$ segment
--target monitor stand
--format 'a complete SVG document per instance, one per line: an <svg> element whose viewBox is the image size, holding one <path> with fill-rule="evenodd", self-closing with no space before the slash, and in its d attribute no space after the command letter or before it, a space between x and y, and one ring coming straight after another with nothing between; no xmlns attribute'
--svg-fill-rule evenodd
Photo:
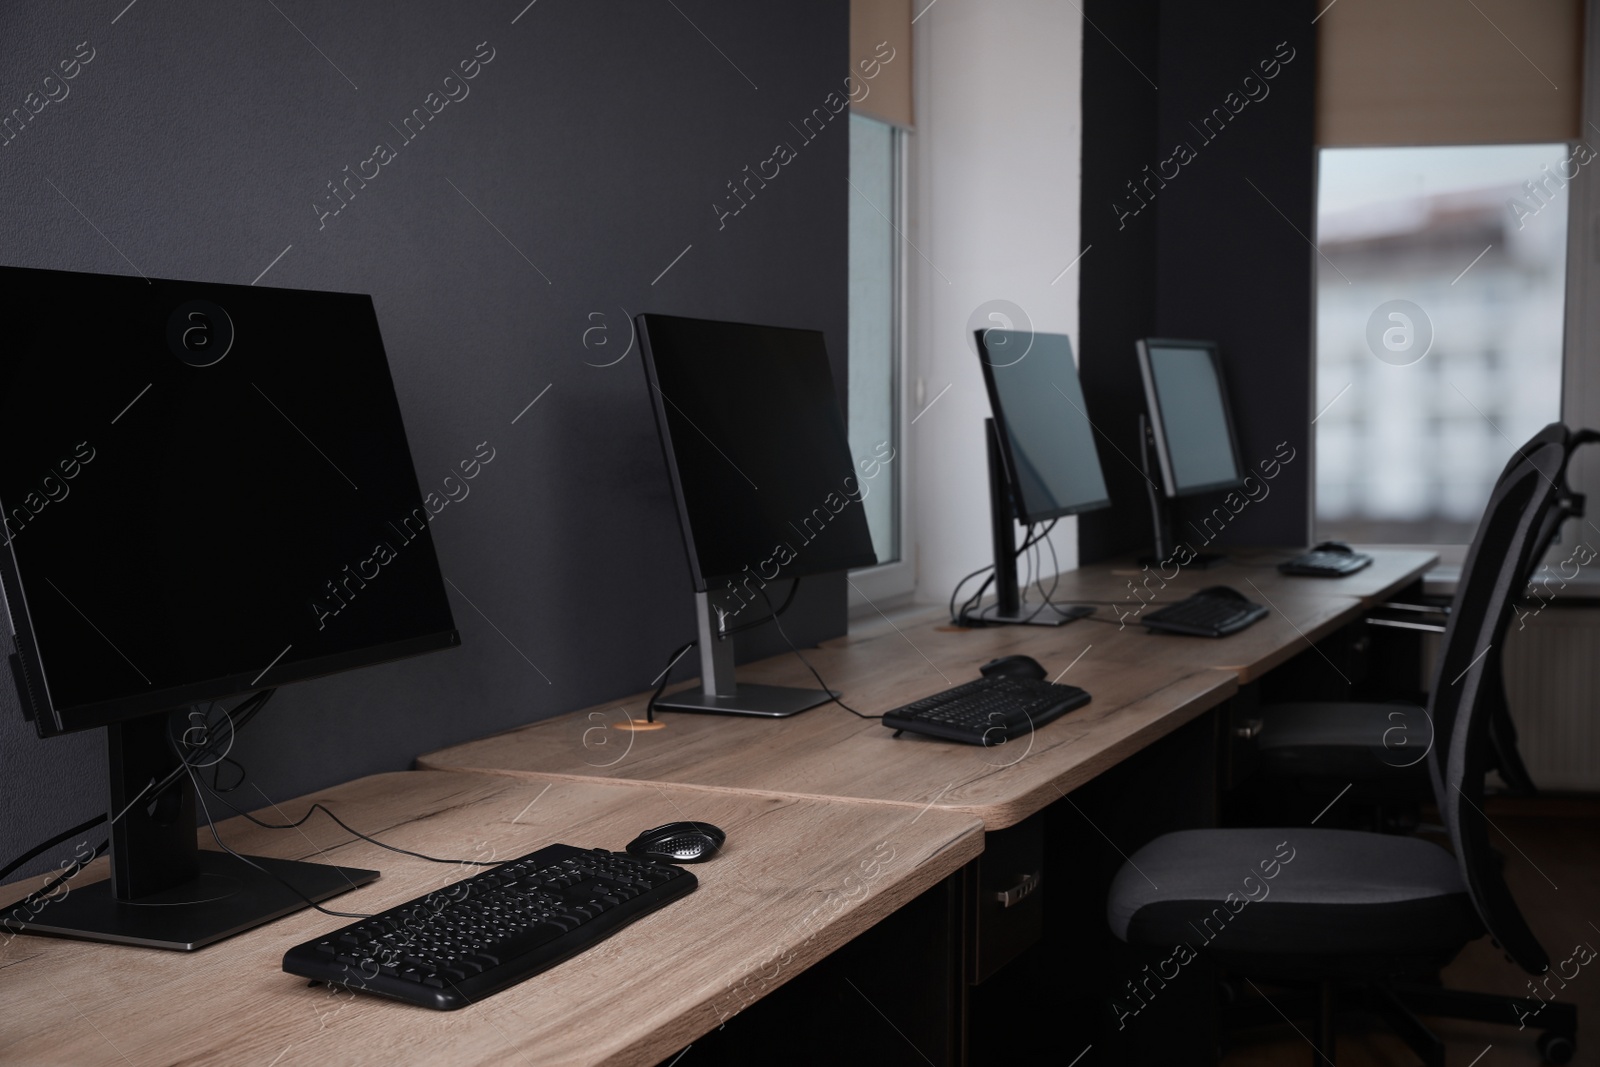
<svg viewBox="0 0 1600 1067"><path fill-rule="evenodd" d="M186 773L153 802L142 791L181 765L168 740L168 717L164 712L108 726L108 760L110 772L110 878L82 886L67 882L50 897L0 913L0 928L62 937L184 951L191 951L307 907L307 901L276 879L281 878L310 900L319 902L378 879L377 871L253 856L249 860L278 875L274 878L225 852L198 849L194 787Z"/></svg>
<svg viewBox="0 0 1600 1067"><path fill-rule="evenodd" d="M1153 445L1153 430L1145 415L1139 415L1141 468L1150 502L1154 535L1154 553L1139 557L1137 561L1142 567L1163 566L1171 563L1176 552L1170 530L1170 517L1162 495L1157 489L1150 459L1150 452ZM1180 566L1203 570L1224 563L1228 558L1220 553L1190 553L1191 558Z"/></svg>
<svg viewBox="0 0 1600 1067"><path fill-rule="evenodd" d="M985 419L988 456L990 503L996 601L991 612L980 610L974 620L985 625L1027 625L1057 627L1094 613L1094 608L1087 605L1056 605L1048 602L1027 610L1023 610L1018 583L1014 512L1010 492L1011 486L998 436L999 430L993 418Z"/></svg>
<svg viewBox="0 0 1600 1067"><path fill-rule="evenodd" d="M702 686L663 697L655 702L655 709L777 718L787 717L831 701L837 694L827 690L736 683L732 643L718 636L708 592L698 592L696 596L698 642L701 664Z"/></svg>

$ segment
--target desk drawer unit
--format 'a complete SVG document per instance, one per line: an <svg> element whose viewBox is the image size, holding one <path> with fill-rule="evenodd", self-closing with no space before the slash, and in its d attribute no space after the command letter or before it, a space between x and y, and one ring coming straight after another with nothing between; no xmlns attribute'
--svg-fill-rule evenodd
<svg viewBox="0 0 1600 1067"><path fill-rule="evenodd" d="M971 911L969 958L969 982L980 984L1042 937L1043 929L1044 816L1041 812L1014 826L987 833L984 851L975 862L976 875L971 881L976 899L968 903Z"/></svg>

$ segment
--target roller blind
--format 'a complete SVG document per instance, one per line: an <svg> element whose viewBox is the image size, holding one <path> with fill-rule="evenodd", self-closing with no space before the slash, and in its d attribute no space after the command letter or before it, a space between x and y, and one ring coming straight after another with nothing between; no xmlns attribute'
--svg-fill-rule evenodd
<svg viewBox="0 0 1600 1067"><path fill-rule="evenodd" d="M1579 138L1583 26L1582 0L1334 0L1319 0L1317 140L1321 147L1554 142Z"/></svg>
<svg viewBox="0 0 1600 1067"><path fill-rule="evenodd" d="M849 91L854 112L907 128L913 126L911 31L913 0L851 0Z"/></svg>

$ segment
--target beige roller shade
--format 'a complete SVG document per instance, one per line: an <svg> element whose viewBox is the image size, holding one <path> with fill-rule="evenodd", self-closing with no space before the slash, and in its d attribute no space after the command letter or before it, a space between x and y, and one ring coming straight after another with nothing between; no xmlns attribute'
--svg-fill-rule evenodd
<svg viewBox="0 0 1600 1067"><path fill-rule="evenodd" d="M1563 142L1580 137L1582 0L1334 0L1318 0L1317 142L1324 146Z"/></svg>
<svg viewBox="0 0 1600 1067"><path fill-rule="evenodd" d="M849 90L854 111L909 129L913 124L911 30L913 0L851 0Z"/></svg>

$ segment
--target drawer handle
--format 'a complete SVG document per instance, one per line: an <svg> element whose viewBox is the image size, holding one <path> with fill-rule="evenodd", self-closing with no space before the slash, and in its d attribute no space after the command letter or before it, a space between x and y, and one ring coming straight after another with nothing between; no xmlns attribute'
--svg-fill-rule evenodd
<svg viewBox="0 0 1600 1067"><path fill-rule="evenodd" d="M994 899L1004 908L1008 908L1018 903L1033 893L1038 888L1042 881L1042 871L1022 876L1020 881L1012 888L994 893Z"/></svg>
<svg viewBox="0 0 1600 1067"><path fill-rule="evenodd" d="M1255 738L1261 733L1263 726L1263 720L1259 718L1247 719L1235 728L1235 736L1243 740L1251 740Z"/></svg>

